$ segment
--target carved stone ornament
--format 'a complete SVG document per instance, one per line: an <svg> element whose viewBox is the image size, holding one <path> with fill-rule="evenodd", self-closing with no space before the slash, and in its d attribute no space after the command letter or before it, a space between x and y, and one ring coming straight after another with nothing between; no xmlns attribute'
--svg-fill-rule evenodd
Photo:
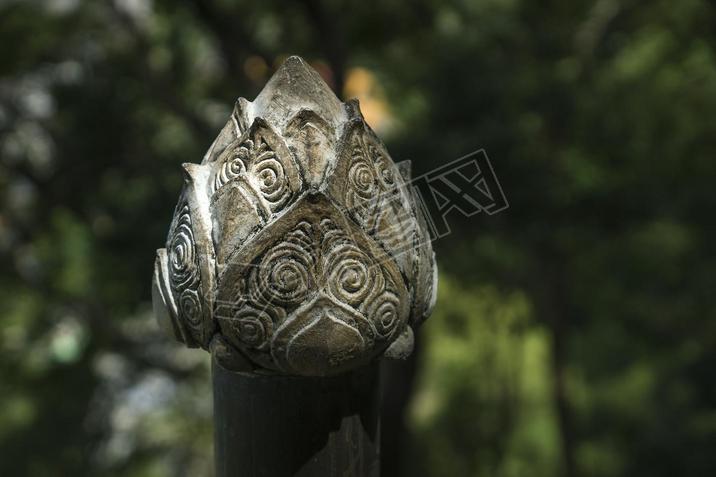
<svg viewBox="0 0 716 477"><path fill-rule="evenodd" d="M410 164L394 164L381 141L363 120L357 100L341 103L317 73L299 57L291 57L281 66L253 103L239 99L229 120L199 164L184 164L185 180L165 247L157 251L153 284L154 311L161 326L184 345L209 349L221 364L233 370L306 376L327 376L360 367L381 356L401 358L411 354L414 328L429 315L436 299L437 272L426 224L417 199L409 184Z"/></svg>

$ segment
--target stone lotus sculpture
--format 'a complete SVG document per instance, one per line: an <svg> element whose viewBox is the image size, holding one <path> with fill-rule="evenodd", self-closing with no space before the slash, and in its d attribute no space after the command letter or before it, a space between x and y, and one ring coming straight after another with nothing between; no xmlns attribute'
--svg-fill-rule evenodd
<svg viewBox="0 0 716 477"><path fill-rule="evenodd" d="M380 356L405 357L412 351L413 329L429 315L436 298L436 266L423 215L409 185L409 163L394 164L380 140L365 123L356 100L342 104L312 68L298 57L291 57L281 66L253 103L239 99L230 118L200 164L184 164L185 182L169 232L166 247L157 251L153 284L154 310L161 325L186 346L207 348L228 369L306 376L326 376L360 367Z"/></svg>

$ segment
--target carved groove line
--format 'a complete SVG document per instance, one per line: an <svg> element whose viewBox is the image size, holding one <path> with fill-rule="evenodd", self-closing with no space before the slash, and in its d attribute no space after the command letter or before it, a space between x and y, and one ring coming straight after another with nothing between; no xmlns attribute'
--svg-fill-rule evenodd
<svg viewBox="0 0 716 477"><path fill-rule="evenodd" d="M273 332L273 318L266 309L258 309L248 305L243 307L236 313L231 321L235 333L239 340L249 347L253 347L257 349L266 349L268 346L268 341Z"/></svg>
<svg viewBox="0 0 716 477"><path fill-rule="evenodd" d="M288 180L285 173L283 164L278 159L274 151L270 149L267 143L262 140L256 153L256 156L252 171L259 183L259 188L264 198L269 204L272 211L280 210L286 203L290 197L290 190Z"/></svg>
<svg viewBox="0 0 716 477"><path fill-rule="evenodd" d="M398 297L392 290L384 290L384 291L372 297L367 306L367 313L372 319L379 337L384 338L388 338L393 332L399 324L399 312L400 302Z"/></svg>
<svg viewBox="0 0 716 477"><path fill-rule="evenodd" d="M322 238L322 254L324 270L328 271L327 281L329 290L333 296L357 309L373 323L380 338L388 338L400 324L400 300L393 290L395 286L391 279L386 278L381 268L376 264L339 228L329 219L322 219L321 224Z"/></svg>
<svg viewBox="0 0 716 477"><path fill-rule="evenodd" d="M314 265L314 258L311 235L313 227L307 222L301 222L294 230L288 233L285 239L268 250L261 260L258 267L253 269L251 273L250 286L254 299L263 305L279 305L285 307L295 306L301 303L315 283L312 273Z"/></svg>
<svg viewBox="0 0 716 477"><path fill-rule="evenodd" d="M374 146L370 146L370 154L374 161L377 175L384 191L391 191L395 189L396 185L396 174L391 161Z"/></svg>
<svg viewBox="0 0 716 477"><path fill-rule="evenodd" d="M356 244L349 240L346 234L329 219L323 219L321 223L322 239L322 254L323 267L328 275L326 279L329 290L335 298L357 308L369 295L374 289L383 287L384 281L383 275L379 268Z"/></svg>
<svg viewBox="0 0 716 477"><path fill-rule="evenodd" d="M224 160L216 172L210 193L214 194L226 184L241 176L251 177L254 184L260 194L268 204L271 211L275 212L283 208L291 197L290 183L281 159L276 154L263 137L255 137L255 139L245 139L238 146L234 147L229 157Z"/></svg>
<svg viewBox="0 0 716 477"><path fill-rule="evenodd" d="M222 186L246 172L246 164L248 163L253 145L253 141L247 140L234 150L228 159L221 164L215 176L213 185L212 194L219 190Z"/></svg>
<svg viewBox="0 0 716 477"><path fill-rule="evenodd" d="M179 310L196 336L201 335L202 305L199 293L200 277L190 213L188 205L185 203L180 209L169 247L170 280L173 291L178 296Z"/></svg>
<svg viewBox="0 0 716 477"><path fill-rule="evenodd" d="M340 325L352 328L367 340L372 341L373 334L380 339L388 339L401 324L400 305L395 283L370 256L357 245L347 233L330 219L324 218L315 226L305 220L300 222L280 241L272 245L251 267L241 285L235 287L236 303L240 303L224 321L228 323L228 333L246 347L261 350L269 348L273 334L286 316L307 300L312 291L322 290L339 302L351 307L370 322L370 330L364 327L359 330L354 322L344 322ZM316 325L313 321L294 331L297 337L308 327Z"/></svg>
<svg viewBox="0 0 716 477"><path fill-rule="evenodd" d="M347 185L345 199L346 205L351 213L364 228L371 228L374 222L373 211L376 204L377 191L378 187L375 169L368 161L365 154L363 146L357 137L354 141L350 164L347 177Z"/></svg>

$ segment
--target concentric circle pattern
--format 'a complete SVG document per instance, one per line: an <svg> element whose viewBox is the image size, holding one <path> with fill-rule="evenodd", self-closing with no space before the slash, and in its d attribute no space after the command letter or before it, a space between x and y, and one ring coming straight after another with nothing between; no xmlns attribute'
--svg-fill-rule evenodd
<svg viewBox="0 0 716 477"><path fill-rule="evenodd" d="M198 340L202 339L203 310L201 297L199 293L200 277L196 247L192 226L190 210L188 204L184 203L179 210L168 246L168 262L171 287L177 301L177 310L182 319L186 322L194 337Z"/></svg>
<svg viewBox="0 0 716 477"><path fill-rule="evenodd" d="M368 200L372 199L376 191L376 183L375 172L368 162L361 157L363 156L357 156L358 159L352 164L348 172L348 186L360 199Z"/></svg>
<svg viewBox="0 0 716 477"><path fill-rule="evenodd" d="M262 349L268 345L268 338L271 336L273 328L273 322L271 317L267 311L254 308L249 306L244 306L229 322L233 333L240 342L247 346L258 349Z"/></svg>
<svg viewBox="0 0 716 477"><path fill-rule="evenodd" d="M371 318L376 327L376 331L381 338L388 338L396 329L401 322L400 311L400 301L397 295L393 292L389 290L384 291L372 297L367 305L367 313Z"/></svg>
<svg viewBox="0 0 716 477"><path fill-rule="evenodd" d="M251 291L258 301L265 304L289 307L300 304L305 298L310 288L314 283L312 269L314 265L314 258L310 243L310 224L302 223L295 230L288 234L285 240L276 244L266 252L260 261L258 267L251 272Z"/></svg>
<svg viewBox="0 0 716 477"><path fill-rule="evenodd" d="M180 305L180 309L182 314L192 327L201 327L201 313L202 308L200 298L196 290L187 289L181 292L179 301Z"/></svg>
<svg viewBox="0 0 716 477"><path fill-rule="evenodd" d="M373 289L382 285L382 275L369 257L354 244L347 242L343 242L334 245L324 258L325 268L328 272L326 280L329 290L334 297L352 306L357 306L366 299Z"/></svg>
<svg viewBox="0 0 716 477"><path fill-rule="evenodd" d="M396 173L394 169L394 166L390 160L378 150L375 146L371 146L370 149L372 158L373 158L378 179L384 190L393 190L397 184L397 180Z"/></svg>
<svg viewBox="0 0 716 477"><path fill-rule="evenodd" d="M266 143L262 141L256 153L256 158L251 170L259 185L259 189L264 198L269 204L272 210L282 207L289 199L291 194L290 185L284 169L284 165L280 161Z"/></svg>
<svg viewBox="0 0 716 477"><path fill-rule="evenodd" d="M178 290L180 290L190 286L197 277L195 250L194 240L188 206L184 205L180 212L169 247L169 262L172 281L173 286Z"/></svg>
<svg viewBox="0 0 716 477"><path fill-rule="evenodd" d="M233 150L226 160L222 163L217 172L214 181L214 192L218 190L225 184L238 177L242 174L246 172L246 165L250 159L254 145L252 140L248 139Z"/></svg>

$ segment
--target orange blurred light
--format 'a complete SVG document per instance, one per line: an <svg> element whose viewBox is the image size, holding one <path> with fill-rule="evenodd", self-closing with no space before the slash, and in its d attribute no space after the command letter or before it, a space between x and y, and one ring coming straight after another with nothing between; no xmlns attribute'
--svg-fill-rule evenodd
<svg viewBox="0 0 716 477"><path fill-rule="evenodd" d="M383 93L375 79L374 74L365 68L359 67L353 67L348 70L344 88L344 97L349 98L357 98L360 102L361 111L367 123L377 132L385 132L390 126L392 119L389 110L387 101L385 101Z"/></svg>
<svg viewBox="0 0 716 477"><path fill-rule="evenodd" d="M268 66L264 60L264 59L258 56L250 56L245 60L243 68L246 75L253 83L261 83L265 82L268 72Z"/></svg>

